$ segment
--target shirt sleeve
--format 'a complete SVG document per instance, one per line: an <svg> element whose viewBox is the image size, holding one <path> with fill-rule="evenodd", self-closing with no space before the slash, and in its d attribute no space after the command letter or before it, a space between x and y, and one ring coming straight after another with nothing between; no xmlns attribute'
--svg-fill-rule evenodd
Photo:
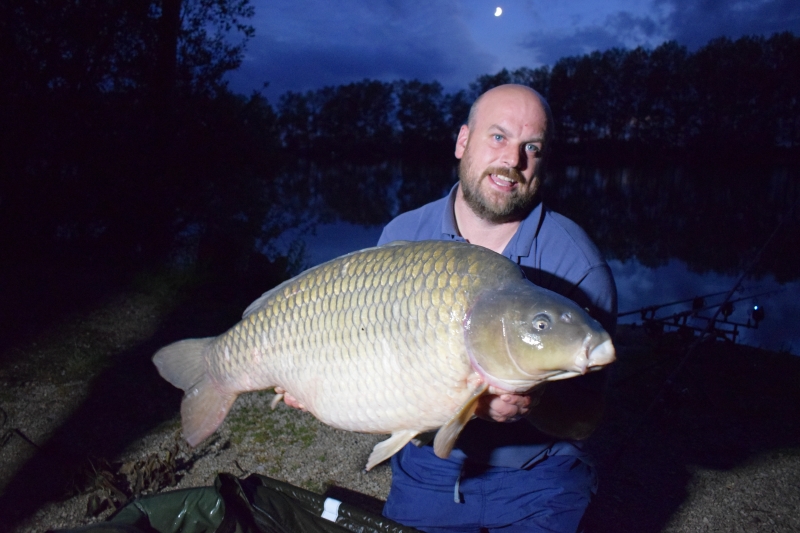
<svg viewBox="0 0 800 533"><path fill-rule="evenodd" d="M536 255L532 258L526 273L533 282L569 298L588 311L612 336L616 332L617 309L617 290L611 270L599 251L583 229L572 221L556 213L548 212L538 238Z"/></svg>
<svg viewBox="0 0 800 533"><path fill-rule="evenodd" d="M611 336L615 335L617 320L617 291L614 279L609 266L604 263L590 269L579 283L575 287L578 296L574 299L581 305L588 308L591 316L597 320Z"/></svg>
<svg viewBox="0 0 800 533"><path fill-rule="evenodd" d="M385 226L381 234L377 243L378 247L392 241L393 239L390 238L387 232L388 226Z"/></svg>

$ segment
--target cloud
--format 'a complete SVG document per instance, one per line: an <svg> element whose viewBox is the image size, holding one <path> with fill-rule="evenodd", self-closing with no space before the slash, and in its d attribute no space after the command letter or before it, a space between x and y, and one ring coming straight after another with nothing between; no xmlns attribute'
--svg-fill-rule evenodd
<svg viewBox="0 0 800 533"><path fill-rule="evenodd" d="M399 79L441 82L448 92L464 88L478 76L509 67L551 65L561 58L615 48L654 47L673 39L693 50L720 36L766 35L789 30L800 36L800 2L792 0L652 0L645 3L618 0L600 5L584 0L540 10L540 0L519 2L513 19L504 20L507 33L499 37L490 33L495 17L481 4L459 0L428 0L419 3L400 0L337 0L274 0L258 3L253 23L257 36L250 41L242 68L228 76L233 90L248 93L268 81L270 85L265 94L273 101L287 90L302 91L328 85L339 85L368 78L389 81Z"/></svg>
<svg viewBox="0 0 800 533"><path fill-rule="evenodd" d="M674 39L693 50L702 46L715 37L725 36L734 39L747 35L759 35L768 36L776 32L791 31L800 36L800 3L795 0L738 0L732 2L728 0L658 0L660 4L672 12L667 21L667 28Z"/></svg>
<svg viewBox="0 0 800 533"><path fill-rule="evenodd" d="M776 32L787 31L800 35L800 2L793 0L655 0L647 12L636 14L622 10L608 15L602 23L563 26L548 32L538 32L523 39L521 46L530 49L539 63L552 65L562 57L586 54L596 50L601 51L616 47L630 49L640 46L653 48L668 40L674 40L694 51L716 37L725 36L734 39L747 35L758 35L769 36Z"/></svg>
<svg viewBox="0 0 800 533"><path fill-rule="evenodd" d="M292 2L281 0L260 6L253 24L256 28L256 37L250 41L242 68L230 76L231 88L245 93L269 81L270 87L265 93L272 100L287 90L302 91L326 85L338 85L368 78L386 81L402 79L438 80L448 89L462 88L478 75L489 70L493 57L481 51L471 37L458 2L451 0L410 5L406 2L389 0L368 3L352 0L333 3L310 0Z"/></svg>
<svg viewBox="0 0 800 533"><path fill-rule="evenodd" d="M538 32L523 39L520 46L530 49L541 64L551 65L563 57L588 54L596 50L606 50L612 48L634 48L638 46L653 47L667 39L663 29L663 22L657 16L636 16L624 10L607 16L605 23L573 27L570 31L559 30L550 32Z"/></svg>

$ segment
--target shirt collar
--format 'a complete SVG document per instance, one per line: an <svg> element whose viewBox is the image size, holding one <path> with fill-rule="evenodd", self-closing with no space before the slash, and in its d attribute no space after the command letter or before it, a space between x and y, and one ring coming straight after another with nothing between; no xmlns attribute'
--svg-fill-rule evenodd
<svg viewBox="0 0 800 533"><path fill-rule="evenodd" d="M526 257L531 255L536 238L539 232L544 218L545 210L541 201L534 207L532 212L523 220L502 254L517 262L519 257Z"/></svg>
<svg viewBox="0 0 800 533"><path fill-rule="evenodd" d="M544 217L545 209L540 201L528 216L522 222L502 253L516 262L517 258L531 255L534 242L539 232ZM452 188L447 198L446 207L442 220L442 234L448 236L453 240L463 240L458 231L455 216L454 205L459 183L457 182Z"/></svg>
<svg viewBox="0 0 800 533"><path fill-rule="evenodd" d="M458 240L463 240L458 231L455 216L454 205L459 183L457 182L452 188L447 198L446 207L443 214L441 231L443 235L449 236L451 239Z"/></svg>

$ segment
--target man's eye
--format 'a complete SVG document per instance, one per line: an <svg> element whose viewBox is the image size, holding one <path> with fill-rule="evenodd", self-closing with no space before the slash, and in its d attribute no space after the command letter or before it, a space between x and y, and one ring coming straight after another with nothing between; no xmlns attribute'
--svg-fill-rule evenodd
<svg viewBox="0 0 800 533"><path fill-rule="evenodd" d="M493 137L495 141L499 142L503 140L504 138L502 135L498 134L494 134Z"/></svg>
<svg viewBox="0 0 800 533"><path fill-rule="evenodd" d="M528 143L525 148L528 152L534 153L534 154L539 152L540 148L536 145L532 143Z"/></svg>

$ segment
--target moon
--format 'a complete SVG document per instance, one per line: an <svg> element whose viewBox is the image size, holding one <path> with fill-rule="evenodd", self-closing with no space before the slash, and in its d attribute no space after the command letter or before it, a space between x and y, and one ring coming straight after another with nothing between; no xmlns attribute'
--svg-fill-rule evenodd
<svg viewBox="0 0 800 533"><path fill-rule="evenodd" d="M495 12L494 15L496 17L497 17L501 16L503 11L501 7L497 7Z"/></svg>

